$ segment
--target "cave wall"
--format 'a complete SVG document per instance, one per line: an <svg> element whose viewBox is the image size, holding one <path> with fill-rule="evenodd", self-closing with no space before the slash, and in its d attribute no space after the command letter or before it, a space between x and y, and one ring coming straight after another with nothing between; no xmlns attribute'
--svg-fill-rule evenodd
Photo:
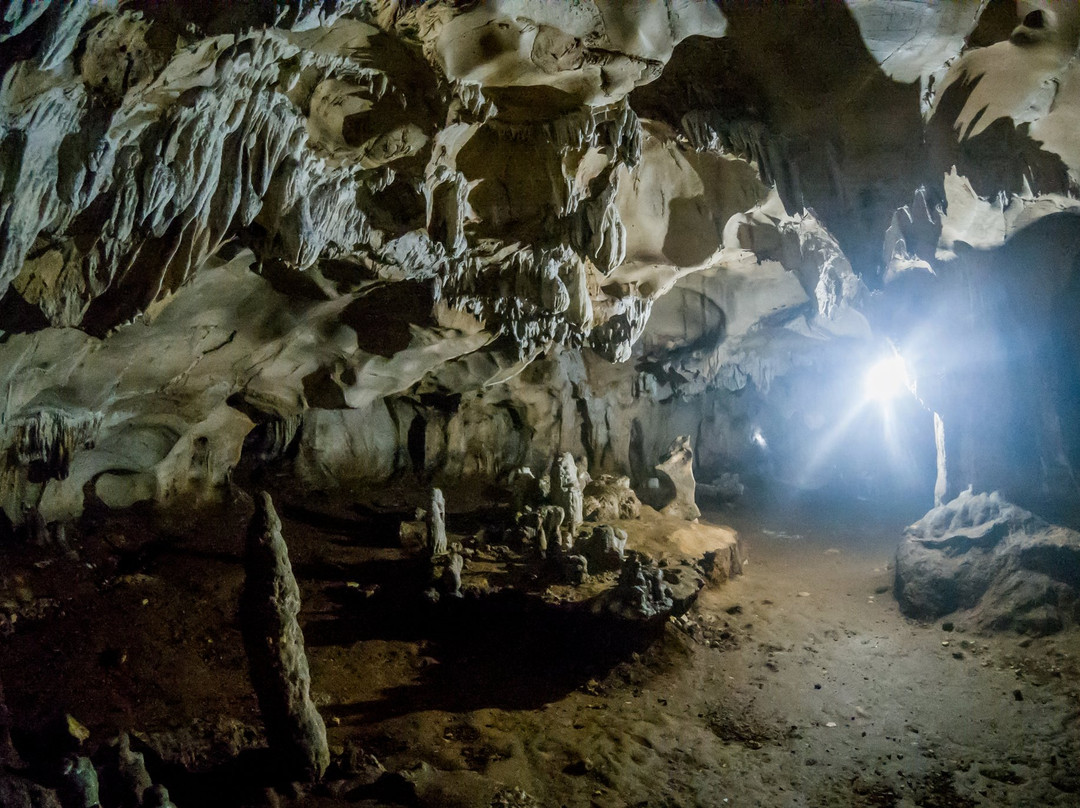
<svg viewBox="0 0 1080 808"><path fill-rule="evenodd" d="M860 370L891 338L915 368L920 405L904 404L911 443L933 410L945 419L952 484L1021 489L1050 498L1066 496L1077 457L1075 331L1066 301L1075 293L1077 184L1076 61L1080 16L1072 4L982 2L802 4L500 0L476 4L356 1L204 3L4 3L0 21L0 373L4 453L0 502L15 522L33 505L55 520L76 518L90 495L111 506L216 496L238 469L275 468L318 491L398 479L498 481L521 464L543 468L562 451L641 484L672 437L690 434L702 480L730 471L809 487L842 484L889 459L858 391ZM923 448L915 448L879 485L926 485ZM951 356L979 346L986 356L959 369Z"/></svg>

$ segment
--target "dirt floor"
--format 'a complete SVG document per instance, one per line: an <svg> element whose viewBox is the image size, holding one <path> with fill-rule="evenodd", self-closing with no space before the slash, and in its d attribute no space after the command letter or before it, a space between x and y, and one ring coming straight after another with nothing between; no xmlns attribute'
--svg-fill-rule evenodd
<svg viewBox="0 0 1080 808"><path fill-rule="evenodd" d="M277 784L261 750L262 733L234 613L242 580L241 541L251 503L242 500L216 513L89 517L75 555L20 545L0 548L0 613L18 616L0 634L0 672L24 757L32 757L47 724L68 711L91 731L90 749L122 730L132 730L156 780L167 783L179 808L252 805L593 806L1080 806L1080 646L1075 631L1047 639L976 635L960 616L923 626L901 616L891 593L891 558L903 526L922 513L855 502L841 508L790 502L707 515L703 521L726 522L739 530L748 562L744 575L704 590L692 612L651 632L542 606L512 595L429 604L423 597L429 575L397 543L397 523L409 515L400 496L362 506L338 500L304 500L276 494L304 602L303 619L315 693L337 759L327 784L314 788ZM475 510L450 496L450 533L465 537L506 516L495 510Z"/></svg>

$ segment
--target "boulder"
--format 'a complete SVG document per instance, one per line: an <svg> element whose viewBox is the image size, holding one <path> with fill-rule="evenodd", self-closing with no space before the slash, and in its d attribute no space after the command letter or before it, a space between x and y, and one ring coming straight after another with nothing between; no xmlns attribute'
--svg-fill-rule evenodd
<svg viewBox="0 0 1080 808"><path fill-rule="evenodd" d="M928 621L959 610L970 609L976 625L993 630L1011 629L1038 635L1055 632L1080 617L1080 532L1052 524L1003 499L997 492L976 494L969 488L955 499L932 510L905 531L905 537L897 552L895 593L904 614Z"/></svg>

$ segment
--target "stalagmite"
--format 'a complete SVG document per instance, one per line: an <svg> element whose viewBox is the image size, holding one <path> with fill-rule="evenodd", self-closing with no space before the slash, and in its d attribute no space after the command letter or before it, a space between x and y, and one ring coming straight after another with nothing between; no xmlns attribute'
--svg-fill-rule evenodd
<svg viewBox="0 0 1080 808"><path fill-rule="evenodd" d="M583 497L577 469L573 456L567 452L560 456L552 466L551 475L551 499L553 503L563 509L567 528L572 536L583 521Z"/></svg>
<svg viewBox="0 0 1080 808"><path fill-rule="evenodd" d="M98 775L90 759L84 756L73 756L66 759L63 764L60 788L61 801L65 808L100 808L100 794Z"/></svg>
<svg viewBox="0 0 1080 808"><path fill-rule="evenodd" d="M695 500L696 485L693 470L693 454L689 436L680 436L674 440L655 469L662 481L667 483L672 500L661 510L666 514L689 520L697 519L701 514Z"/></svg>
<svg viewBox="0 0 1080 808"><path fill-rule="evenodd" d="M144 754L131 750L131 740L128 733L122 733L116 745L115 774L110 777L103 777L103 789L108 800L119 808L142 808L145 794L154 785L146 768Z"/></svg>
<svg viewBox="0 0 1080 808"><path fill-rule="evenodd" d="M178 808L171 800L168 789L160 785L154 785L147 790L143 797L142 808Z"/></svg>
<svg viewBox="0 0 1080 808"><path fill-rule="evenodd" d="M443 582L446 595L455 598L460 598L463 596L461 590L461 577L464 566L464 559L460 554L455 552L450 555L449 561L443 573Z"/></svg>
<svg viewBox="0 0 1080 808"><path fill-rule="evenodd" d="M547 551L558 553L564 549L564 540L562 528L565 518L565 513L562 507L555 505L542 506L539 512L541 522L542 550L546 556Z"/></svg>
<svg viewBox="0 0 1080 808"><path fill-rule="evenodd" d="M438 488L433 488L427 513L428 545L431 556L444 555L448 548L445 520L445 498L442 491Z"/></svg>
<svg viewBox="0 0 1080 808"><path fill-rule="evenodd" d="M330 762L325 726L311 699L309 670L302 632L297 619L300 609L300 592L293 574L287 547L281 532L281 523L268 493L262 492L256 499L256 511L248 527L245 556L246 577L240 605L240 620L253 686L256 692L270 747L287 778L320 779Z"/></svg>

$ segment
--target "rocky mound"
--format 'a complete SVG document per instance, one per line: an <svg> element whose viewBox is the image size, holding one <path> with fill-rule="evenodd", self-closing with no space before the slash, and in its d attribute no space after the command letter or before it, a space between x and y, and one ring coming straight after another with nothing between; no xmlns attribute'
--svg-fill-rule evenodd
<svg viewBox="0 0 1080 808"><path fill-rule="evenodd" d="M1055 632L1080 617L1080 532L1050 524L1002 498L997 492L974 494L970 488L955 499L928 512L922 519L907 528L896 558L896 595L903 613L919 619L934 619L961 609L971 609L975 624L994 630L1012 629L1038 635Z"/></svg>

